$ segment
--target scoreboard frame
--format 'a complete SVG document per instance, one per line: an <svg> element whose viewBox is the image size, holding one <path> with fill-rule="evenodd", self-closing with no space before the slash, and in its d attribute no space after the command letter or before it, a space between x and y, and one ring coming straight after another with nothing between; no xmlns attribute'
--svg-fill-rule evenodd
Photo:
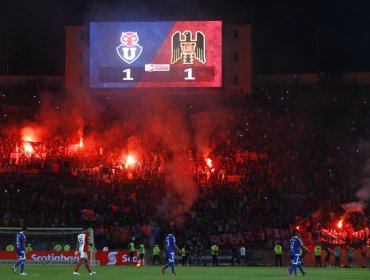
<svg viewBox="0 0 370 280"><path fill-rule="evenodd" d="M91 22L89 32L89 88L159 88L180 87L203 88L201 87L216 88L222 87L222 21L167 21L165 22Z"/></svg>

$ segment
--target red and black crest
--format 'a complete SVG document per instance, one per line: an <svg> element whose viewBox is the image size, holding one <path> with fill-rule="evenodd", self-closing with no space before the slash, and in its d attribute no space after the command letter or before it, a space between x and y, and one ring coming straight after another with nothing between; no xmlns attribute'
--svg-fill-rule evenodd
<svg viewBox="0 0 370 280"><path fill-rule="evenodd" d="M194 64L194 58L205 65L206 61L205 35L201 32L197 31L194 39L192 36L192 32L187 30L182 33L178 31L173 34L171 40L171 65L183 58L183 64Z"/></svg>

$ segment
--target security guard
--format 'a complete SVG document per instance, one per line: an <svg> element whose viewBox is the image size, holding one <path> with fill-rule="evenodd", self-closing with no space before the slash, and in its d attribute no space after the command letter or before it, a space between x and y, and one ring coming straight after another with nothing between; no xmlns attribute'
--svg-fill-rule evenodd
<svg viewBox="0 0 370 280"><path fill-rule="evenodd" d="M316 267L320 267L322 266L321 259L321 253L322 249L319 243L318 242L314 248L315 259Z"/></svg>
<svg viewBox="0 0 370 280"><path fill-rule="evenodd" d="M33 250L32 246L29 242L26 247L26 251L27 253L33 251Z"/></svg>
<svg viewBox="0 0 370 280"><path fill-rule="evenodd" d="M62 246L60 244L56 244L58 245L55 245L54 250L58 252L62 251Z"/></svg>
<svg viewBox="0 0 370 280"><path fill-rule="evenodd" d="M278 266L278 262L280 267L282 266L282 246L278 243L277 242L274 248L275 258L275 266Z"/></svg>
<svg viewBox="0 0 370 280"><path fill-rule="evenodd" d="M63 247L63 249L65 252L69 252L70 250L70 246L71 245L67 244Z"/></svg>
<svg viewBox="0 0 370 280"><path fill-rule="evenodd" d="M159 257L160 251L159 245L158 244L154 244L156 245L153 248L153 265L154 265L156 260L158 260L159 265L161 265L161 262Z"/></svg>
<svg viewBox="0 0 370 280"><path fill-rule="evenodd" d="M183 266L187 265L187 251L185 247L182 247L181 251L182 263Z"/></svg>
<svg viewBox="0 0 370 280"><path fill-rule="evenodd" d="M6 247L6 251L10 252L13 251L14 251L15 247L14 249L14 245L10 244Z"/></svg>
<svg viewBox="0 0 370 280"><path fill-rule="evenodd" d="M133 261L134 254L135 250L135 246L133 241L129 243L129 249L130 263L128 264L134 264Z"/></svg>
<svg viewBox="0 0 370 280"><path fill-rule="evenodd" d="M212 260L213 266L218 266L218 257L219 249L217 245L217 244L214 243L211 247Z"/></svg>
<svg viewBox="0 0 370 280"><path fill-rule="evenodd" d="M144 261L145 249L144 244L141 243L139 246L138 250L140 261L140 265L142 266L144 265Z"/></svg>

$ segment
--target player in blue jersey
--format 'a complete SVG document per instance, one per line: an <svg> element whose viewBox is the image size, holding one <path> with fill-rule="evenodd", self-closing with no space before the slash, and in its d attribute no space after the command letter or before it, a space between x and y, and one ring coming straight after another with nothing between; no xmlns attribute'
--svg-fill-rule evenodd
<svg viewBox="0 0 370 280"><path fill-rule="evenodd" d="M165 247L167 259L168 260L167 264L163 266L162 271L161 269L162 274L165 274L165 270L169 267L171 267L172 272L174 275L178 275L177 274L174 269L175 269L175 265L174 267L175 261L175 248L179 254L180 253L180 249L178 247L176 243L176 240L173 234L168 234L165 240Z"/></svg>
<svg viewBox="0 0 370 280"><path fill-rule="evenodd" d="M16 249L18 256L18 260L12 268L13 272L16 273L16 269L19 265L21 266L21 270L20 275L27 275L24 271L26 256L26 237L24 233L25 229L23 227L22 230L16 234Z"/></svg>
<svg viewBox="0 0 370 280"><path fill-rule="evenodd" d="M307 252L309 251L303 244L300 238L300 233L296 230L294 230L293 235L293 237L289 239L290 252L291 256L292 263L290 267L289 265L288 271L288 275L292 277L292 273L296 274L296 268L298 267L301 271L304 276L306 274L303 269L301 262L300 253L300 249L306 250Z"/></svg>

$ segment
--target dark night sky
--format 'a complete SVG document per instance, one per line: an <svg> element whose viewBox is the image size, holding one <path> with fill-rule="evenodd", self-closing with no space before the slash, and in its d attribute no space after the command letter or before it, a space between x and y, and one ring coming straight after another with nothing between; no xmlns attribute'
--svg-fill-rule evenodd
<svg viewBox="0 0 370 280"><path fill-rule="evenodd" d="M227 23L242 23L253 24L253 66L255 74L270 73L316 72L317 51L319 72L345 72L370 71L370 1L363 0L355 1L340 0L334 1L304 1L230 0L221 1L189 0L184 1L170 0L133 0L129 1L109 0L9 0L0 4L0 75L6 74L7 64L9 74L64 75L64 26L86 24L90 21L135 21L168 20L195 20L220 19Z"/></svg>

